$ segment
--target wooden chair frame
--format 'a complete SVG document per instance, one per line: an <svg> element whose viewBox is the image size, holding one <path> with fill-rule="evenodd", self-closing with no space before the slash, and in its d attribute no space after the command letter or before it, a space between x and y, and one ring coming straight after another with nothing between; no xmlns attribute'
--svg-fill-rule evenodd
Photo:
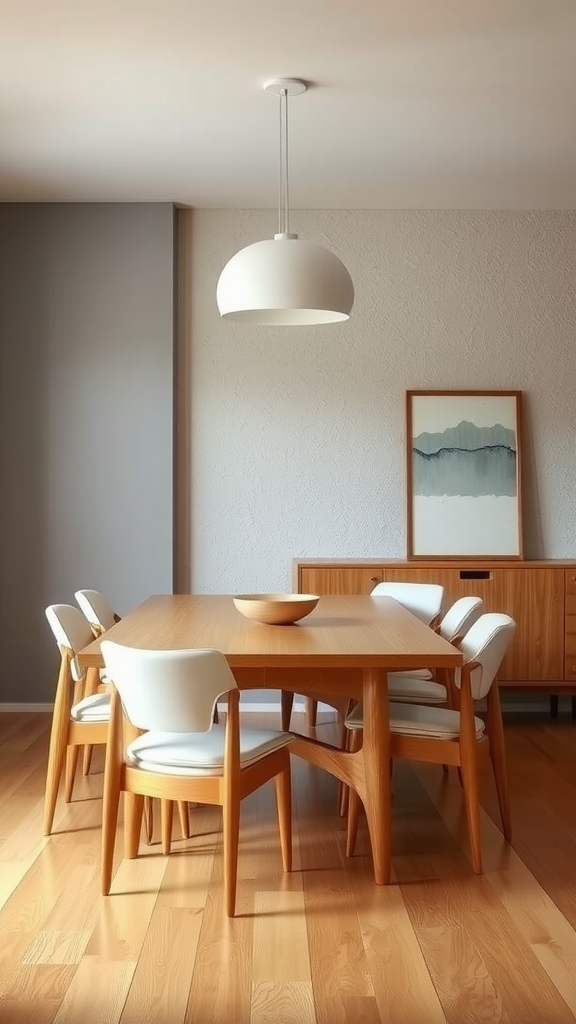
<svg viewBox="0 0 576 1024"><path fill-rule="evenodd" d="M240 768L239 713L239 690L232 690L227 694L228 706L226 718L224 771L222 775L208 776L173 775L153 772L128 765L125 760L125 745L139 734L132 724L125 719L118 692L113 688L105 768L102 843L102 893L107 896L110 892L120 793L125 793L125 856L131 859L137 857L144 797L160 798L163 810L163 842L169 839L171 816L166 801L196 802L223 806L224 883L226 915L234 917L236 900L240 801L270 779L275 778L283 868L288 872L292 867L292 833L290 756L288 746L284 746L246 768Z"/></svg>
<svg viewBox="0 0 576 1024"><path fill-rule="evenodd" d="M154 823L154 814L152 801L148 799L144 805L145 832L148 845L152 843ZM173 806L162 807L162 841L165 852L170 852L170 839L164 838L168 820L172 829ZM187 803L179 802L178 808L181 832L184 838L190 838L188 807ZM103 638L107 631L104 625L92 618L88 618L86 611L82 609L83 613L87 619L95 639ZM90 771L93 749L93 744L84 745L82 767L83 775L87 776ZM102 682L98 677L97 684L92 682L92 686L96 686L95 690L88 688L85 695L98 690L105 691L110 691L110 684ZM114 625L121 621L121 616L113 611ZM214 716L217 722L217 709Z"/></svg>
<svg viewBox="0 0 576 1024"><path fill-rule="evenodd" d="M486 696L487 708L486 729L481 738L477 739L474 721L474 705L471 688L471 674L480 664L474 661L462 666L459 695L460 733L459 738L447 739L415 736L391 732L391 760L398 759L456 766L460 769L466 812L473 869L476 874L482 874L482 863L478 764L477 759L479 749L489 754L494 775L504 838L511 842L511 820L503 725L498 684L495 678ZM355 848L361 802L357 792L350 789L349 798L346 856L352 856ZM362 730L353 730L352 749L360 749Z"/></svg>
<svg viewBox="0 0 576 1024"><path fill-rule="evenodd" d="M71 706L86 697L111 688L110 684L102 685L98 669L88 669L85 680L77 682L72 679L71 663L75 656L73 649L58 644L61 656L61 661L55 699L49 746L43 829L44 835L51 835L59 788L63 772L65 777L64 795L67 803L71 802L80 746L83 747L84 770L88 751L90 759L94 744L107 744L109 725L108 721L98 722L77 721L71 718ZM153 821L153 810L151 801L146 799L144 807L145 831L148 844L152 843ZM190 838L188 805L183 802L178 805L180 824L183 837Z"/></svg>
<svg viewBox="0 0 576 1024"><path fill-rule="evenodd" d="M50 738L46 786L44 821L43 826L44 836L51 833L61 777L65 766L65 799L67 803L71 802L79 749L82 746L107 743L108 722L94 722L76 721L70 717L73 703L98 691L99 683L99 674L97 669L88 669L85 681L73 682L71 671L71 663L75 655L74 650L58 644L61 656L61 661L55 699Z"/></svg>

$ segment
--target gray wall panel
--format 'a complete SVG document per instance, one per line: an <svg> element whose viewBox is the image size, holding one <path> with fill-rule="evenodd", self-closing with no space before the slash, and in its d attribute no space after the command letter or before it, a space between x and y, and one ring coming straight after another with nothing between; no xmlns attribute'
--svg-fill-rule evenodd
<svg viewBox="0 0 576 1024"><path fill-rule="evenodd" d="M43 612L46 604L59 601L72 602L74 590L86 586L103 590L121 613L152 592L171 592L173 565L173 360L174 338L174 217L172 204L1 204L0 209L0 462L2 485L0 504L0 626L2 633L0 701L48 701L53 699L57 653Z"/></svg>

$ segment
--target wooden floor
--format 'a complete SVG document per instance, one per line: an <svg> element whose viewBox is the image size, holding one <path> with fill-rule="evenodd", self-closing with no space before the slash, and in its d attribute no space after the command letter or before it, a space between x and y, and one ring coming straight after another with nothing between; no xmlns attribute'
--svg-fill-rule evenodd
<svg viewBox="0 0 576 1024"><path fill-rule="evenodd" d="M294 760L295 869L291 875L282 875L272 784L243 803L237 919L224 918L221 893L220 817L217 808L194 809L195 839L175 842L173 855L164 859L156 843L134 862L123 861L120 841L111 897L99 896L100 759L88 780L80 778L72 805L59 804L53 837L40 836L49 716L38 714L0 715L0 1020L5 1024L229 1024L431 1024L481 1022L516 1024L562 1024L576 1021L576 725L570 721L506 721L513 805L514 844L508 848L497 827L497 806L489 775L483 777L485 876L471 875L458 779L434 767L397 766L394 773L393 855L394 885L380 889L373 884L364 822L354 859L345 860L343 824L336 814L336 781L304 763ZM333 725L324 722L317 733L332 739ZM265 716L250 715L250 723L270 724Z"/></svg>

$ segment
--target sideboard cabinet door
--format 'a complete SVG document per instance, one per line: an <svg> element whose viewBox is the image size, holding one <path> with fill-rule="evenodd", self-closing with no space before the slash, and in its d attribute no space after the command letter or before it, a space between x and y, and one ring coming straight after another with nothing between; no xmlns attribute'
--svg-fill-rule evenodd
<svg viewBox="0 0 576 1024"><path fill-rule="evenodd" d="M382 572L379 566L340 566L336 564L325 566L301 566L299 570L299 592L322 595L335 594L369 594L378 582L382 582Z"/></svg>

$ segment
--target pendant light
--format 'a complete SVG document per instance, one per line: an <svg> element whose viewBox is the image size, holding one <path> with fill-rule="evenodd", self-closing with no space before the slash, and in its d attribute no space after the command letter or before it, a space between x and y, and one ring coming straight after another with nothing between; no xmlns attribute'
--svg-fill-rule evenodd
<svg viewBox="0 0 576 1024"><path fill-rule="evenodd" d="M330 323L348 320L354 299L354 290L351 278L343 263L332 253L316 243L300 239L290 231L289 218L288 155L288 98L306 92L306 85L302 80L284 78L266 82L264 90L279 96L280 146L279 203L279 226L274 238L254 243L242 249L231 258L222 271L217 285L217 303L222 318L243 322L267 325L298 325Z"/></svg>

